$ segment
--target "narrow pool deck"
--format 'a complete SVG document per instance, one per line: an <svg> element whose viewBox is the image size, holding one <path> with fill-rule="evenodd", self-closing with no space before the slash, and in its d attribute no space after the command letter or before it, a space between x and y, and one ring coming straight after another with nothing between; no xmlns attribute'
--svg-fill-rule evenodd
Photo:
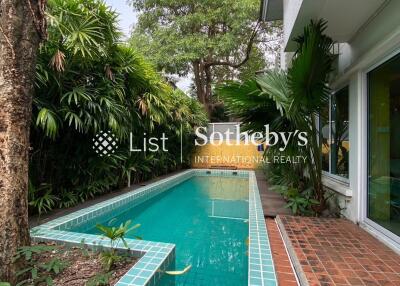
<svg viewBox="0 0 400 286"><path fill-rule="evenodd" d="M298 217L283 215L279 215L276 219L292 261L301 285L323 285L400 285L400 256L356 224L344 219L305 217Z"/></svg>
<svg viewBox="0 0 400 286"><path fill-rule="evenodd" d="M287 215L291 214L290 210L284 207L286 203L282 196L278 193L275 192L268 189L268 184L266 180L265 176L261 170L255 170L256 174L257 182L263 207L264 215L266 217L275 217L280 214L287 214Z"/></svg>

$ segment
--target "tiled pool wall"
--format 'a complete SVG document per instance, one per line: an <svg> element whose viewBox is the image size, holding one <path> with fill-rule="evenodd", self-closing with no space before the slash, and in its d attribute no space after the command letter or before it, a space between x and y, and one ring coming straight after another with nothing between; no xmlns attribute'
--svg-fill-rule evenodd
<svg viewBox="0 0 400 286"><path fill-rule="evenodd" d="M31 236L36 241L52 241L75 245L80 245L84 244L91 248L110 247L109 241L98 235L86 234L67 231L73 227L78 226L95 217L110 214L115 216L124 211L126 206L131 207L140 204L194 176L216 176L249 178L249 261L248 286L277 285L274 267L260 198L255 175L253 171L246 171L191 169L108 200L51 221L32 229ZM170 243L155 242L141 240L127 239L128 249L121 243L116 247L122 251L128 251L133 256L140 258L136 264L117 282L116 286L154 286L162 279L175 279L171 277L165 277L164 273L165 269L174 269L175 261L175 245Z"/></svg>
<svg viewBox="0 0 400 286"><path fill-rule="evenodd" d="M249 236L250 240L249 247L249 264L248 285L255 286L270 286L277 285L277 280L272 255L267 231L264 216L263 210L255 173L251 170L249 173Z"/></svg>

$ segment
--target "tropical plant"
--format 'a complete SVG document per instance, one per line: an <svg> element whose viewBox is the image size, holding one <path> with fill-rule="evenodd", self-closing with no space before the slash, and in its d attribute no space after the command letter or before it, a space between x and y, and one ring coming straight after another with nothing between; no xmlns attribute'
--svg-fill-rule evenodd
<svg viewBox="0 0 400 286"><path fill-rule="evenodd" d="M103 250L100 254L100 258L103 264L106 271L108 271L114 266L116 262L122 260L122 256L117 253L116 247L120 241L122 242L126 248L130 248L129 247L125 239L126 234L140 227L140 223L130 227L131 221L129 220L124 223L121 223L119 227L106 226L99 224L96 225L96 228L100 231L102 235L110 240L110 245L109 250ZM141 237L133 236L137 239L141 239ZM109 224L113 223L110 220Z"/></svg>
<svg viewBox="0 0 400 286"><path fill-rule="evenodd" d="M55 207L70 207L93 197L116 189L129 183L148 179L188 165L192 144L185 146L183 162L179 160L180 149L176 148L180 139L179 135L182 131L184 139L193 136L193 127L204 124L207 118L201 105L181 92L172 88L138 52L120 41L121 34L117 27L117 14L101 0L50 0L48 9L49 35L48 40L40 49L36 70L36 94L33 100L33 113L31 134L30 173L30 204L32 212L43 213ZM129 151L130 136L133 144L140 144L144 134L150 134L154 137L160 137L163 132L170 138L168 152L140 153ZM100 157L94 152L92 139L102 130L111 131L117 138L119 149L109 156Z"/></svg>
<svg viewBox="0 0 400 286"><path fill-rule="evenodd" d="M29 206L30 206L37 210L38 213L40 217L40 215L49 211L53 209L58 199L55 195L52 194L52 189L51 185L45 184L45 183L40 186L36 188L30 181L28 187L28 192Z"/></svg>
<svg viewBox="0 0 400 286"><path fill-rule="evenodd" d="M56 250L58 248L55 246L43 245L35 245L33 246L27 246L19 248L16 254L13 258L14 263L20 260L24 260L24 268L19 270L16 276L22 278L20 282L16 284L16 286L25 285L36 285L41 283L45 283L47 285L53 285L53 281L52 276L58 274L64 270L69 264L59 258L53 258L48 261L44 262L39 262L37 258L46 253L51 252Z"/></svg>
<svg viewBox="0 0 400 286"><path fill-rule="evenodd" d="M319 214L326 206L326 199L321 180L322 169L321 162L321 149L319 143L319 131L315 119L323 105L329 97L328 78L332 68L334 57L331 53L333 42L329 37L325 36L326 22L321 20L317 22L312 21L309 25L305 27L303 35L295 39L297 50L292 61L292 65L287 72L281 71L270 71L254 80L249 80L243 83L231 82L221 86L218 90L219 94L225 101L231 114L239 117L245 124L245 128L252 132L264 130L266 124L270 124L270 128L277 132L293 132L300 131L307 132L308 138L308 144L302 148L298 146L296 140L290 140L286 148L282 150L283 145L268 146L265 156L301 156L306 158L305 163L295 164L289 164L279 167L275 164L268 169L278 168L274 174L287 174L282 177L273 176L281 184L297 188L301 192L310 185L312 189L312 197L319 202L318 206L313 204L313 210ZM302 205L302 200L298 200L292 205ZM288 174L296 174L292 179Z"/></svg>
<svg viewBox="0 0 400 286"><path fill-rule="evenodd" d="M320 202L312 198L313 193L311 188L304 190L299 191L299 188L289 187L285 185L277 185L270 187L270 189L278 192L288 201L284 208L290 208L294 215L309 215L313 213L312 207L319 204Z"/></svg>
<svg viewBox="0 0 400 286"><path fill-rule="evenodd" d="M100 273L90 278L86 284L86 286L108 286L109 284L109 280L110 280L112 276L112 272L108 272L106 273Z"/></svg>

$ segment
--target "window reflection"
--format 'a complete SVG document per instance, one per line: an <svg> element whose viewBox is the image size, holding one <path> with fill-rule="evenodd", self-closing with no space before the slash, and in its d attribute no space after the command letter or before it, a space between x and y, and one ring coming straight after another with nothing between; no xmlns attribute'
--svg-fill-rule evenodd
<svg viewBox="0 0 400 286"><path fill-rule="evenodd" d="M349 172L349 134L349 95L348 86L333 95L331 99L331 134L332 138L331 157L331 173L337 175L348 178Z"/></svg>
<svg viewBox="0 0 400 286"><path fill-rule="evenodd" d="M350 149L349 138L349 92L348 87L346 87L332 95L326 105L322 107L319 118L320 126L320 136L322 159L322 170L332 174L347 178L349 175L349 153Z"/></svg>
<svg viewBox="0 0 400 286"><path fill-rule="evenodd" d="M369 172L368 197L368 217L377 223L394 233L400 236L400 54L394 58L375 69L368 74L369 94Z"/></svg>

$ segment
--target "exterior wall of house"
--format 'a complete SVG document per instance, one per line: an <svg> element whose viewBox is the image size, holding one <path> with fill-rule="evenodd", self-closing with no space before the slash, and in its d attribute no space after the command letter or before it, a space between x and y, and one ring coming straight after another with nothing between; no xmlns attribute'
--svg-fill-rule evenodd
<svg viewBox="0 0 400 286"><path fill-rule="evenodd" d="M349 88L349 140L350 144L349 173L349 178L348 182L339 181L328 175L324 176L324 184L327 188L336 192L342 210L342 214L355 223L359 223L390 246L398 250L400 246L395 240L400 240L392 237L385 230L375 226L366 218L367 173L368 159L367 145L368 111L367 76L368 72L393 56L400 52L400 1L392 0L383 5L381 9L375 12L369 19L347 43L341 43L338 64L338 72L331 84L333 91L339 90L348 84ZM287 38L293 27L293 23L303 1L284 0L284 26L284 34ZM286 68L291 58L290 54L286 54L282 63L282 68ZM288 39L284 38L285 45Z"/></svg>
<svg viewBox="0 0 400 286"><path fill-rule="evenodd" d="M283 45L285 47L288 41L296 19L300 9L303 2L303 0L283 0L284 13L283 18L284 25L283 38L284 38Z"/></svg>
<svg viewBox="0 0 400 286"><path fill-rule="evenodd" d="M362 225L366 224L367 228L371 229L366 218L367 172L368 159L367 146L368 139L367 135L368 105L367 82L367 73L372 69L398 53L400 53L400 19L397 12L400 11L400 1L390 1L383 9L379 11L367 22L349 42L340 45L340 52L337 78L331 83L334 90L339 89L345 85L349 85L349 104L350 116L349 139L351 148L350 150L349 183L347 187L352 197L339 195L341 205L347 207L342 213L349 219ZM379 232L374 232L379 238L395 248L399 246L386 236ZM334 189L341 189L346 188L345 185L330 181L330 186Z"/></svg>

